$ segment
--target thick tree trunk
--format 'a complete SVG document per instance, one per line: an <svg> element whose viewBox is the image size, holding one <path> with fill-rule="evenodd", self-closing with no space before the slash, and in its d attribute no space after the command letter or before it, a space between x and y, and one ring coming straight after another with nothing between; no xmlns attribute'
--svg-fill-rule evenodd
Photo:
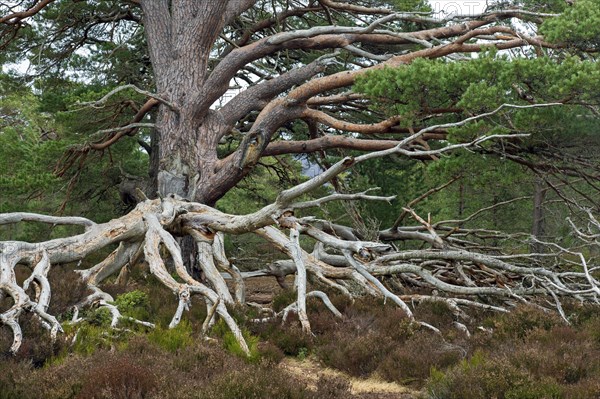
<svg viewBox="0 0 600 399"><path fill-rule="evenodd" d="M147 36L152 64L155 71L157 92L166 98L173 107L162 104L159 109L153 135L154 150L151 159L151 198L175 195L181 198L211 206L230 189L232 185L223 185L219 178L217 150L219 138L228 130L226 125L210 107L210 96L202 94L220 90L206 84L209 68L210 50L225 21L229 1L224 0L202 1L183 0L175 2L153 0L142 2ZM185 267L192 276L199 277L202 268L196 242L191 236L177 238ZM223 282L215 281L215 276L212 282L218 286ZM205 265L212 263L212 259L206 259ZM236 183L242 176L241 170L235 170L240 176Z"/></svg>
<svg viewBox="0 0 600 399"><path fill-rule="evenodd" d="M217 155L218 140L226 127L216 121L216 114L208 111L206 115L195 115L185 112L178 115L168 109L163 109L157 126L160 136L160 143L158 169L157 177L159 194L164 197L171 193L192 201L213 206L231 187L223 185L218 173L220 167ZM234 175L239 175L239 180L243 177L243 170L233 170Z"/></svg>
<svg viewBox="0 0 600 399"><path fill-rule="evenodd" d="M150 135L150 142L149 167L148 171L149 181L146 191L146 196L151 199L155 199L158 195L158 182L159 160L159 142L160 138L157 129L152 129Z"/></svg>
<svg viewBox="0 0 600 399"><path fill-rule="evenodd" d="M210 109L210 95L204 95L212 89L206 85L209 68L208 64L212 46L225 22L229 1L225 0L201 1L183 0L175 2L163 0L141 1L152 64L155 72L157 91L176 108L161 105L156 123L156 132L159 143L157 182L157 191L160 196L174 194L189 200L213 205L222 194L209 186L216 186L213 175L216 171L218 141L225 127Z"/></svg>

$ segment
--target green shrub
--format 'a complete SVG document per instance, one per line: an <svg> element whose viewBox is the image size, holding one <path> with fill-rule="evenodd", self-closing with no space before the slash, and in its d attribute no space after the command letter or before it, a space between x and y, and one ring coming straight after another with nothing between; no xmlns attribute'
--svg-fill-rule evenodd
<svg viewBox="0 0 600 399"><path fill-rule="evenodd" d="M524 370L516 368L504 359L500 358L488 358L481 352L477 352L469 360L464 360L444 373L437 370L432 371L431 376L427 383L427 391L432 399L469 399L492 398L519 399L544 399L559 398L561 394L560 386L551 380L536 380Z"/></svg>
<svg viewBox="0 0 600 399"><path fill-rule="evenodd" d="M114 303L121 312L125 315L141 319L148 319L148 308L149 306L148 295L144 292L138 290L134 290L117 296Z"/></svg>
<svg viewBox="0 0 600 399"><path fill-rule="evenodd" d="M511 388L506 392L506 399L558 399L563 398L562 388L554 381L550 379L546 379L538 381L528 381L522 385L518 385Z"/></svg>
<svg viewBox="0 0 600 399"><path fill-rule="evenodd" d="M251 355L248 356L241 347L233 333L222 319L219 319L217 323L213 326L212 331L213 333L222 339L224 348L231 353L237 356L242 357L253 362L260 359L260 354L258 347L259 338L250 334L246 329L242 329L242 333Z"/></svg>
<svg viewBox="0 0 600 399"><path fill-rule="evenodd" d="M223 345L226 350L236 355L247 359L253 362L260 359L260 353L258 347L259 338L255 336L250 335L247 331L243 330L242 334L250 352L248 357L241 347L235 336L231 331L227 331L223 336Z"/></svg>
<svg viewBox="0 0 600 399"><path fill-rule="evenodd" d="M76 335L76 338L70 348L76 353L90 355L101 349L109 349L122 338L119 332L108 328L104 326L100 326L86 323L82 323L82 324L69 327L65 330L66 333Z"/></svg>
<svg viewBox="0 0 600 399"><path fill-rule="evenodd" d="M520 306L509 313L502 315L494 324L494 333L498 339L502 339L506 340L513 339L522 339L531 331L535 329L541 329L548 330L557 325L564 325L564 323L556 313L548 311L544 311L538 308L529 306Z"/></svg>
<svg viewBox="0 0 600 399"><path fill-rule="evenodd" d="M192 327L190 323L184 320L183 319L175 328L169 329L165 329L159 326L158 326L148 334L148 339L162 348L170 352L176 352L192 344L194 340L192 336Z"/></svg>
<svg viewBox="0 0 600 399"><path fill-rule="evenodd" d="M429 376L431 368L444 369L458 363L463 357L465 353L463 349L457 346L450 345L443 341L438 335L423 331L415 334L404 343L392 349L382 360L377 369L378 374L382 376L385 380L398 382L405 385L410 384L421 386Z"/></svg>
<svg viewBox="0 0 600 399"><path fill-rule="evenodd" d="M281 292L273 297L272 303L272 307L275 312L279 312L289 305L297 300L297 292L293 290L289 289Z"/></svg>
<svg viewBox="0 0 600 399"><path fill-rule="evenodd" d="M94 326L102 327L106 327L110 326L112 319L112 315L107 307L101 307L99 308L91 310L87 312L86 322Z"/></svg>

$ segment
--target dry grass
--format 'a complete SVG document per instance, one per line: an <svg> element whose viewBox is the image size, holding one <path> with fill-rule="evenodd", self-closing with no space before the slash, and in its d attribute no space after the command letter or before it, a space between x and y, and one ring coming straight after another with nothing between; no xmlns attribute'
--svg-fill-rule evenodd
<svg viewBox="0 0 600 399"><path fill-rule="evenodd" d="M350 392L354 395L359 395L367 393L374 394L404 394L408 398L419 393L397 383L383 381L376 377L372 377L363 379L350 376L338 370L326 367L317 362L314 358L310 358L302 360L291 358L285 358L280 365L286 371L305 382L312 389L316 389L319 378L324 376L344 379L348 381L350 385Z"/></svg>

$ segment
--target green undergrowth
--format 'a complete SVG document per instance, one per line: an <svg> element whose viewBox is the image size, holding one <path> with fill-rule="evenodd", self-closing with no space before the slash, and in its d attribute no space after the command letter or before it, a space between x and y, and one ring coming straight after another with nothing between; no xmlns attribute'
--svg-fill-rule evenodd
<svg viewBox="0 0 600 399"><path fill-rule="evenodd" d="M82 313L86 321L74 324L64 323L65 332L53 344L37 320L29 314L23 314L22 324L25 335L22 348L15 357L5 353L11 342L10 330L0 328L0 344L4 353L0 358L0 398L107 398L111 397L252 398L321 398L352 397L345 381L322 378L313 389L284 373L277 365L286 356L302 360L310 357L325 366L359 378L374 377L420 390L424 398L593 398L600 390L600 314L598 306L582 306L576 303L564 303L564 309L570 320L569 326L554 312L546 312L536 307L520 306L505 314L469 310L470 320L457 320L444 302L412 303L415 317L441 330L441 336L412 323L393 304L371 299L360 299L352 303L342 296L330 295L332 301L344 316L336 319L316 298L309 298L307 307L313 335L303 333L296 315L292 313L287 321L255 322L256 310L234 307L229 311L239 325L251 352L248 358L225 323L218 319L209 332L207 340L200 334L207 308L199 298L193 298L191 309L175 329L167 328L178 301L168 290L147 281L143 288L109 285L102 287L115 298L114 304L124 315L155 323L154 330L123 319L118 329L110 329L111 314L104 308L91 308ZM58 296L55 306L63 321L70 320L69 306L75 300ZM273 299L279 311L296 299L293 291L285 291ZM462 321L473 334L469 337L452 327L453 321ZM130 396L120 396L123 389ZM84 289L74 291L85 294Z"/></svg>
<svg viewBox="0 0 600 399"><path fill-rule="evenodd" d="M148 335L148 339L153 343L165 350L176 354L179 350L184 350L192 344L195 338L193 335L192 327L190 323L184 320L183 320L174 328L170 329L159 326L151 331Z"/></svg>
<svg viewBox="0 0 600 399"><path fill-rule="evenodd" d="M72 354L61 361L50 364L45 367L34 367L28 362L10 358L0 359L0 399L36 398L61 399L98 398L124 399L135 398L192 398L199 399L276 398L288 399L353 398L346 380L326 377L320 378L316 387L307 387L306 383L288 374L273 361L263 361L249 362L213 343L195 340L175 353L152 341L149 336L135 336L125 345L111 349L99 348L91 354Z"/></svg>
<svg viewBox="0 0 600 399"><path fill-rule="evenodd" d="M600 392L600 315L598 306L581 306L577 304L565 304L565 310L570 318L570 326L554 312L548 312L532 306L520 306L506 314L471 311L471 320L461 320L473 334L469 337L452 326L455 318L443 302L423 302L415 306L415 316L443 331L441 336L409 322L403 314L392 305L372 300L360 300L350 306L341 298L332 297L333 301L343 311L344 319L335 319L318 301L309 300L309 317L314 333L312 337L302 334L297 319L293 317L283 326L278 322L250 325L253 333L280 349L285 355L300 358L312 356L324 365L361 378L373 377L410 386L423 392L423 397L440 399L461 398L590 398Z"/></svg>
<svg viewBox="0 0 600 399"><path fill-rule="evenodd" d="M257 336L253 336L247 329L242 329L242 334L250 352L248 356L240 345L236 338L224 321L221 318L212 328L212 333L221 339L224 350L225 349L229 352L238 356L246 359L251 362L256 362L260 360L260 353L258 349L259 339Z"/></svg>

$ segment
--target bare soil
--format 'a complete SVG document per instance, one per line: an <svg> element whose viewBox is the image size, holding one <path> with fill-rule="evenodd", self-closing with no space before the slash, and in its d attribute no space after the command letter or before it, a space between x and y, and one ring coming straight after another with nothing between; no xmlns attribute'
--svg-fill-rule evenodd
<svg viewBox="0 0 600 399"><path fill-rule="evenodd" d="M340 377L350 382L351 388L351 393L361 398L386 399L417 399L419 392L410 389L395 383L387 382L374 378L361 379L350 376L340 371L325 367L312 358L301 360L287 357L280 364L281 367L295 377L306 383L310 387L315 387L318 380L322 375Z"/></svg>
<svg viewBox="0 0 600 399"><path fill-rule="evenodd" d="M271 302L274 296L280 293L284 290L278 283L275 277L269 276L265 276L263 277L256 277L245 280L246 286L246 295L247 301L262 304L267 304ZM288 287L293 287L294 279L294 275L286 276L285 283Z"/></svg>

